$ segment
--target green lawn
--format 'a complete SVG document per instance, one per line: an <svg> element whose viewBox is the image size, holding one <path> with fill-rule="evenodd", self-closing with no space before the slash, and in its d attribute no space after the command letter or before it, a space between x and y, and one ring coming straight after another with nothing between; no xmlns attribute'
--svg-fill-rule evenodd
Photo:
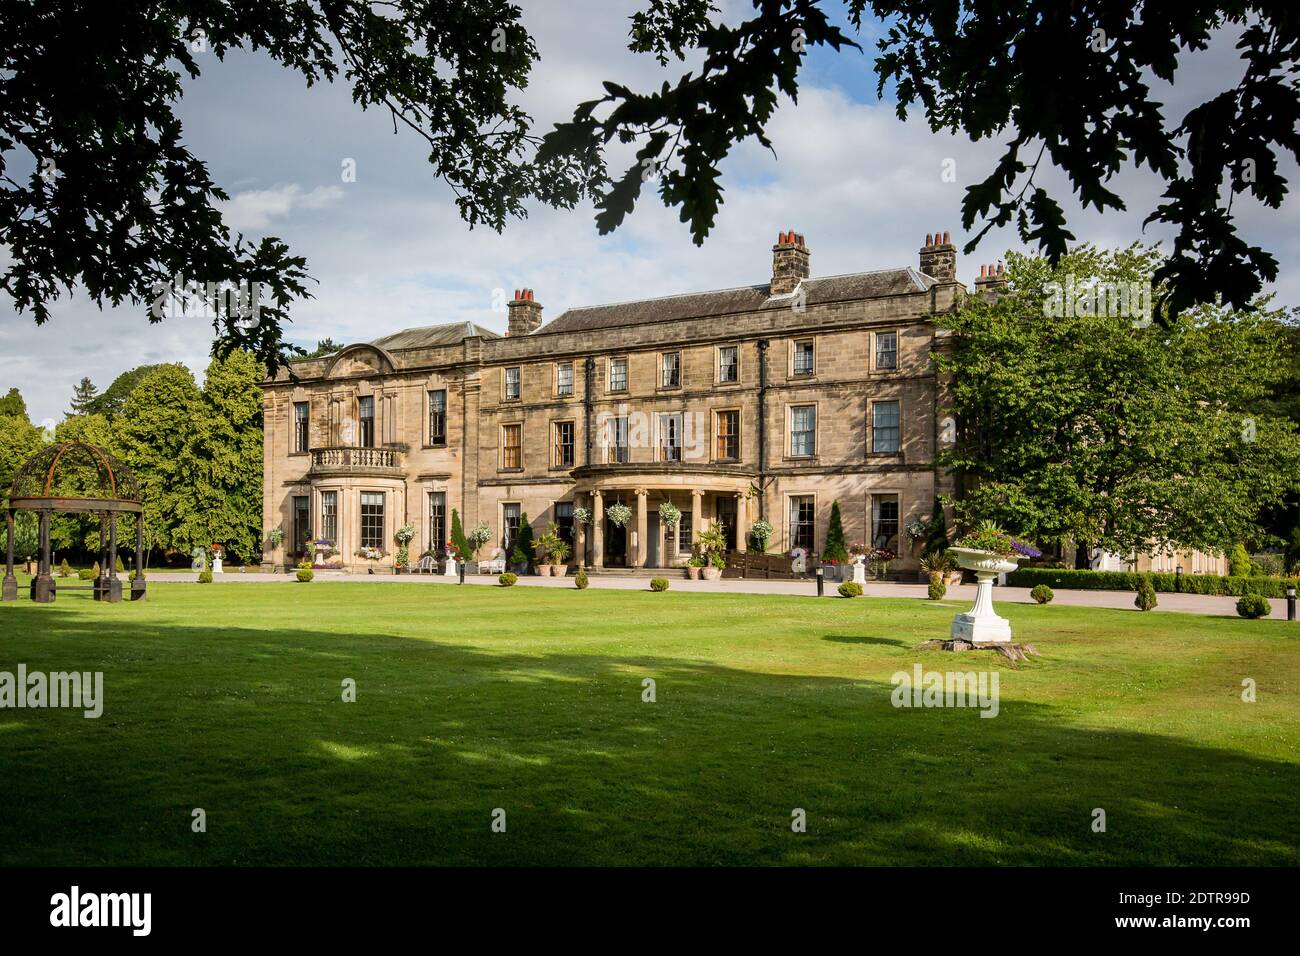
<svg viewBox="0 0 1300 956"><path fill-rule="evenodd" d="M940 607L918 600L838 599L399 584L155 585L147 602L104 607L70 592L52 606L0 604L0 670L103 670L106 710L98 721L68 710L0 710L0 864L1295 864L1300 861L1300 624L1000 603L1019 640L1036 642L1043 657L1017 669L994 655L913 650L920 640L945 635L956 604ZM893 708L890 676L918 662L928 670L999 670L1002 712L987 720L974 710ZM791 809L807 811L807 833L790 832ZM206 810L208 832L191 833L191 810ZM641 702L644 677L657 681L657 703ZM340 701L344 678L357 681L357 703ZM1258 684L1258 702L1242 703L1241 681ZM1092 810L1106 810L1107 832L1092 833ZM491 813L507 813L507 833L491 832Z"/></svg>

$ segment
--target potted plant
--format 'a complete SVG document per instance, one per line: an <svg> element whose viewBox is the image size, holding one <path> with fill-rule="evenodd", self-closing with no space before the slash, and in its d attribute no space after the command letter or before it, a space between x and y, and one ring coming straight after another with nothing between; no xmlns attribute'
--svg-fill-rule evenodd
<svg viewBox="0 0 1300 956"><path fill-rule="evenodd" d="M551 569L552 576L563 577L567 574L568 567L566 562L571 552L569 544L556 533L555 539L549 550L549 554L552 560Z"/></svg>
<svg viewBox="0 0 1300 956"><path fill-rule="evenodd" d="M395 559L395 573L401 574L409 571L410 559L409 545L416 533L414 525L408 524L398 529L394 535L395 540L399 546Z"/></svg>
<svg viewBox="0 0 1300 956"><path fill-rule="evenodd" d="M701 556L695 553L688 561L686 568L687 578L697 581L700 577L702 568L704 567L705 559Z"/></svg>
<svg viewBox="0 0 1300 956"><path fill-rule="evenodd" d="M698 540L704 562L700 570L701 577L705 580L718 580L721 576L721 572L726 566L725 554L726 542L725 530L720 522L714 522L709 528L699 533Z"/></svg>
<svg viewBox="0 0 1300 956"><path fill-rule="evenodd" d="M554 544L558 541L558 537L551 528L538 535L534 543L534 553L536 560L536 570L539 576L552 576L552 567L550 560Z"/></svg>
<svg viewBox="0 0 1300 956"><path fill-rule="evenodd" d="M381 548L373 547L363 547L357 551L357 556L361 557L371 562L368 573L375 574L375 563L384 557L385 553Z"/></svg>
<svg viewBox="0 0 1300 956"><path fill-rule="evenodd" d="M874 578L878 580L884 580L888 573L888 566L891 561L895 560L897 556L891 549L881 547L872 549L868 555Z"/></svg>
<svg viewBox="0 0 1300 956"><path fill-rule="evenodd" d="M955 615L951 629L952 638L978 643L1004 643L1010 641L1011 631L1009 622L997 615L993 609L992 584L994 577L1015 570L1019 561L1025 557L1017 548L1017 543L1028 548L994 525L986 524L959 539L956 546L950 549L960 566L974 572L977 579L977 596L972 610Z"/></svg>
<svg viewBox="0 0 1300 956"><path fill-rule="evenodd" d="M218 574L223 572L224 547L219 543L214 543L210 546L211 560L211 568L212 572Z"/></svg>
<svg viewBox="0 0 1300 956"><path fill-rule="evenodd" d="M842 567L849 563L850 557L845 541L839 501L832 503L825 546L821 557L824 569L824 579L834 581L840 580L842 576Z"/></svg>

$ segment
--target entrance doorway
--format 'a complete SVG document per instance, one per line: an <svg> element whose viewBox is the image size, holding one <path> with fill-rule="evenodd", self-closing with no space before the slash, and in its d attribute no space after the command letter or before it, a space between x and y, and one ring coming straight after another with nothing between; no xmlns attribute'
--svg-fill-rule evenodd
<svg viewBox="0 0 1300 956"><path fill-rule="evenodd" d="M737 525L737 505L735 497L725 496L718 496L715 503L715 514L718 521L722 523L725 533L727 551L737 551L737 541L736 537Z"/></svg>
<svg viewBox="0 0 1300 956"><path fill-rule="evenodd" d="M616 525L606 517L604 535L604 567L627 567L627 529Z"/></svg>

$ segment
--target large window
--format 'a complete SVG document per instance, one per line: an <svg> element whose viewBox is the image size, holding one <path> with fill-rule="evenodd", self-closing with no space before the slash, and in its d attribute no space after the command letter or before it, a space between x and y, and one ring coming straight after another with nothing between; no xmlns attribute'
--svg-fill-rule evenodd
<svg viewBox="0 0 1300 956"><path fill-rule="evenodd" d="M816 406L792 406L790 414L790 457L810 457L816 455Z"/></svg>
<svg viewBox="0 0 1300 956"><path fill-rule="evenodd" d="M358 400L358 405L360 424L360 446L369 448L375 446L375 421L374 400L372 396L361 396Z"/></svg>
<svg viewBox="0 0 1300 956"><path fill-rule="evenodd" d="M629 420L626 416L607 419L604 439L607 450L607 463L626 463L630 460L629 437Z"/></svg>
<svg viewBox="0 0 1300 956"><path fill-rule="evenodd" d="M609 362L609 369L608 390L612 392L620 392L628 390L628 367L626 358L612 358Z"/></svg>
<svg viewBox="0 0 1300 956"><path fill-rule="evenodd" d="M506 400L516 400L520 398L521 394L521 371L519 367L505 368L505 391L504 396Z"/></svg>
<svg viewBox="0 0 1300 956"><path fill-rule="evenodd" d="M719 362L718 381L724 383L738 382L739 374L739 350L735 345L718 348Z"/></svg>
<svg viewBox="0 0 1300 956"><path fill-rule="evenodd" d="M571 548L571 557L577 559L572 550L576 545L574 514L574 506L572 502L556 502L554 508L556 532Z"/></svg>
<svg viewBox="0 0 1300 956"><path fill-rule="evenodd" d="M446 492L428 492L429 514L429 549L441 556L449 540L446 519Z"/></svg>
<svg viewBox="0 0 1300 956"><path fill-rule="evenodd" d="M897 551L897 544L899 517L899 504L897 495L872 495L872 546L891 549Z"/></svg>
<svg viewBox="0 0 1300 956"><path fill-rule="evenodd" d="M309 402L297 402L293 404L294 418L294 451L300 453L307 452L309 448Z"/></svg>
<svg viewBox="0 0 1300 956"><path fill-rule="evenodd" d="M740 436L739 432L740 412L735 410L719 411L716 415L716 443L715 456L718 460L733 461L738 460L740 456Z"/></svg>
<svg viewBox="0 0 1300 956"><path fill-rule="evenodd" d="M794 343L793 376L811 376L814 371L814 344L812 340L805 340Z"/></svg>
<svg viewBox="0 0 1300 956"><path fill-rule="evenodd" d="M664 414L659 416L659 447L660 451L659 460L665 462L678 462L682 460L682 438L683 418L681 414Z"/></svg>
<svg viewBox="0 0 1300 956"><path fill-rule="evenodd" d="M518 503L503 504L503 531L502 546L506 554L507 560L509 560L511 550L517 537L520 524L521 507Z"/></svg>
<svg viewBox="0 0 1300 956"><path fill-rule="evenodd" d="M877 453L895 453L899 452L900 430L899 411L899 402L877 402L872 404L872 452Z"/></svg>
<svg viewBox="0 0 1300 956"><path fill-rule="evenodd" d="M678 551L683 554L690 553L693 548L693 515L691 511L682 511L677 529L678 539Z"/></svg>
<svg viewBox="0 0 1300 956"><path fill-rule="evenodd" d="M301 554L306 551L306 542L311 535L309 520L309 506L310 500L308 496L293 496L292 501L293 523L293 541L291 547L288 549L290 553Z"/></svg>
<svg viewBox="0 0 1300 956"><path fill-rule="evenodd" d="M385 539L384 528L385 494L380 492L360 492L360 547L365 548L373 548L384 550Z"/></svg>
<svg viewBox="0 0 1300 956"><path fill-rule="evenodd" d="M661 354L661 388L675 388L681 386L681 352L671 352Z"/></svg>
<svg viewBox="0 0 1300 956"><path fill-rule="evenodd" d="M563 421L554 423L554 437L553 460L555 466L562 467L573 467L575 458L575 426L573 421Z"/></svg>
<svg viewBox="0 0 1300 956"><path fill-rule="evenodd" d="M428 391L429 411L428 441L431 446L441 446L446 444L447 404L447 391L440 389Z"/></svg>
<svg viewBox="0 0 1300 956"><path fill-rule="evenodd" d="M891 370L897 368L897 334L893 332L880 332L875 335L876 353L876 368L881 369L887 369Z"/></svg>
<svg viewBox="0 0 1300 956"><path fill-rule="evenodd" d="M323 491L320 495L320 537L337 545L338 491Z"/></svg>
<svg viewBox="0 0 1300 956"><path fill-rule="evenodd" d="M501 435L501 468L506 469L522 469L522 424L508 424L502 426Z"/></svg>
<svg viewBox="0 0 1300 956"><path fill-rule="evenodd" d="M790 540L792 549L796 547L803 548L809 555L814 552L814 536L815 508L813 496L791 496L790 501Z"/></svg>
<svg viewBox="0 0 1300 956"><path fill-rule="evenodd" d="M574 367L572 362L556 364L556 394L560 397L569 397L573 395L574 383Z"/></svg>

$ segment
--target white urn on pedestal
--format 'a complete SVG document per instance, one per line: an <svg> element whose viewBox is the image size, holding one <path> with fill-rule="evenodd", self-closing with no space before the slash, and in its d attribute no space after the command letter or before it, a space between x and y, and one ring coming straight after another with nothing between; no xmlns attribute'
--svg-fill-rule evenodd
<svg viewBox="0 0 1300 956"><path fill-rule="evenodd" d="M998 575L1014 571L1020 558L1016 555L1003 556L990 551L956 547L950 549L961 567L973 571L977 579L977 593L975 603L969 611L955 615L951 628L951 638L976 644L1007 643L1011 642L1011 628L1009 622L994 612L992 595L993 581Z"/></svg>
<svg viewBox="0 0 1300 956"><path fill-rule="evenodd" d="M863 554L856 554L853 560L853 582L865 587L867 582L865 573L866 563L866 556Z"/></svg>
<svg viewBox="0 0 1300 956"><path fill-rule="evenodd" d="M457 563L456 558L448 556L445 563L444 577L455 578L458 576Z"/></svg>
<svg viewBox="0 0 1300 956"><path fill-rule="evenodd" d="M223 573L223 562L221 556L215 556L212 560L212 567L211 569L214 574L219 574Z"/></svg>

